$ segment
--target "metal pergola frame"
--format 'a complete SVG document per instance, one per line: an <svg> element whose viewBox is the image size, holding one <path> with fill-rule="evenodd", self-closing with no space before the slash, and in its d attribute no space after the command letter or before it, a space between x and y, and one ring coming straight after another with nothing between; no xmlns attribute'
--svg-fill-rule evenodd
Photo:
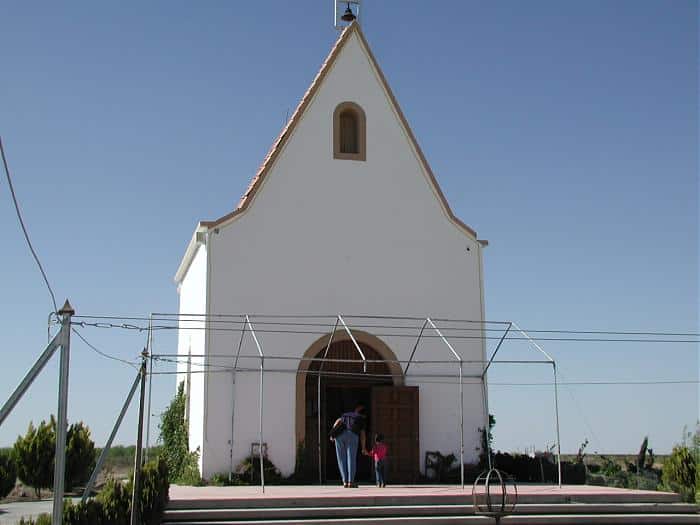
<svg viewBox="0 0 700 525"><path fill-rule="evenodd" d="M484 425L486 453L490 469L492 462L492 453L488 439L489 419L486 378L488 370L495 361L496 356L512 329L516 330L547 360L519 361L509 361L513 363L551 365L553 370L557 458L558 486L562 486L561 455L557 372L555 360L531 337L514 322L473 321L482 325L482 334L484 323L504 325L505 329L499 339L497 345L488 361L478 361L484 365L482 373L464 375L463 364L475 362L464 360L430 316L424 318L393 316L365 316L361 315L345 316L336 313L335 317L327 316L334 321L322 358L288 358L299 361L320 361L317 373L317 445L319 484L323 483L322 460L321 380L324 375L323 367L326 362L339 360L328 359L328 353L340 326L348 335L359 355L359 359L341 361L351 363L363 363L363 373L367 373L367 362L375 362L367 359L345 318L366 319L383 319L423 321L419 334L414 344L408 361L398 361L399 364L407 363L401 375L405 379L411 364L433 364L453 362L457 365L458 390L460 411L459 430L460 483L463 490L465 486L464 472L464 379L478 379L482 387L484 407ZM247 314L229 316L241 320L242 327L235 357L232 367L224 367L232 372L234 385L236 373L254 371L246 367L239 367L240 357L249 358L254 356L240 356L245 332L250 332L255 345L260 362L259 371L259 445L261 488L265 492L264 468L263 433L265 359L282 359L282 356L265 355L250 318L258 316ZM446 347L452 359L451 361L420 361L414 359L427 327L434 332ZM233 399L231 446L231 476L233 471L233 437L235 402ZM155 354L151 351L151 359L173 354ZM205 318L210 317L202 314L192 317ZM188 363L195 356L189 355Z"/></svg>

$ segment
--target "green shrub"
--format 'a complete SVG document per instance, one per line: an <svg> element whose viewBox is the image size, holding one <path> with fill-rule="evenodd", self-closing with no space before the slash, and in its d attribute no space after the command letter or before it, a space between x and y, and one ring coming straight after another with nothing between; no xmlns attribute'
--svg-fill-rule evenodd
<svg viewBox="0 0 700 525"><path fill-rule="evenodd" d="M139 503L141 522L147 525L159 525L161 521L161 517L166 505L169 500L169 479L168 466L166 462L162 457L145 465L142 471L141 482L141 497Z"/></svg>
<svg viewBox="0 0 700 525"><path fill-rule="evenodd" d="M130 523L131 511L132 483L122 484L110 479L96 498L75 504L68 500L64 503L63 520L63 525L126 525ZM168 479L167 465L164 460L160 459L144 465L141 476L141 496L138 504L141 518L139 523L145 525L160 525L162 514L168 501L169 484ZM51 516L43 515L35 520L31 519L23 519L19 524L28 525L51 525Z"/></svg>
<svg viewBox="0 0 700 525"><path fill-rule="evenodd" d="M249 479L242 479L239 474L233 473L230 477L229 473L218 473L213 475L209 481L207 485L216 486L238 486L249 485L251 484Z"/></svg>
<svg viewBox="0 0 700 525"><path fill-rule="evenodd" d="M679 445L674 447L671 454L664 463L662 471L662 480L664 488L680 494L684 501L694 502L695 498L697 469L696 459L690 449L684 445Z"/></svg>
<svg viewBox="0 0 700 525"><path fill-rule="evenodd" d="M48 424L43 420L36 429L31 422L24 437L19 436L13 447L13 456L17 466L17 473L20 480L24 483L34 488L37 497L41 497L41 489L52 487L55 449L55 420L52 415Z"/></svg>
<svg viewBox="0 0 700 525"><path fill-rule="evenodd" d="M74 504L69 500L64 501L63 518L63 525L108 525L104 518L104 511L101 503L93 499L87 501Z"/></svg>
<svg viewBox="0 0 700 525"><path fill-rule="evenodd" d="M236 468L236 473L240 480L248 480L249 483L256 485L261 483L260 476L260 458L257 456L250 456L243 460ZM280 472L277 468L268 458L264 457L263 463L265 482L272 484L283 482L283 478Z"/></svg>
<svg viewBox="0 0 700 525"><path fill-rule="evenodd" d="M17 478L17 471L16 464L10 452L2 451L4 452L0 452L0 498L3 498L11 492L15 486Z"/></svg>
<svg viewBox="0 0 700 525"><path fill-rule="evenodd" d="M111 525L129 525L130 519L131 491L127 489L123 483L110 478L96 497L95 500L101 503L105 522Z"/></svg>

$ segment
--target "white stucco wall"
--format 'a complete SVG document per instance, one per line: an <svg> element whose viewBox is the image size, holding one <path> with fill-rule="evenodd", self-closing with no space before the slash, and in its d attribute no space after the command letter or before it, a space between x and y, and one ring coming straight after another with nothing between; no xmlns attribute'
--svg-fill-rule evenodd
<svg viewBox="0 0 700 525"><path fill-rule="evenodd" d="M479 261L482 247L449 218L428 179L356 35L352 34L246 212L210 236L208 247L210 262L210 313L318 314L352 313L482 319L482 297ZM258 439L258 373L237 373L235 393L230 374L210 374L198 391L206 394L208 408L203 438L202 474L206 477L229 470L232 402L235 396L234 464L250 454L250 444ZM413 366L412 373L450 375L455 384L420 383L420 429L421 459L426 449L458 453L459 402L456 364ZM264 392L265 404L264 430L271 460L287 475L293 470L295 454L295 374L267 372ZM333 159L332 116L336 105L351 100L364 108L367 125L367 162ZM476 457L479 438L477 429L484 422L481 384L465 385L465 453L468 460ZM260 338L265 354L300 357L318 336L262 333ZM207 346L212 354L233 355L239 334L214 332ZM427 337L418 352L416 359L451 359L451 353L438 338ZM483 345L479 339L451 340L464 360L483 360ZM400 359L408 359L414 340L400 337L380 337ZM266 368L294 371L299 363L287 361L266 361ZM241 353L248 355L257 354L248 336ZM258 359L243 358L240 365L258 368ZM480 367L465 364L464 375L475 374Z"/></svg>
<svg viewBox="0 0 700 525"><path fill-rule="evenodd" d="M189 389L186 384L186 392L189 392L189 443L191 450L203 449L204 419L204 374L196 372L202 370L203 356L205 352L205 331L200 329L205 325L197 317L183 318L182 314L206 314L207 258L207 251L205 246L198 244L196 253L184 278L178 287L179 295L179 312L181 316L178 343L178 384L182 381L190 381ZM187 374L187 359L191 359L190 374Z"/></svg>

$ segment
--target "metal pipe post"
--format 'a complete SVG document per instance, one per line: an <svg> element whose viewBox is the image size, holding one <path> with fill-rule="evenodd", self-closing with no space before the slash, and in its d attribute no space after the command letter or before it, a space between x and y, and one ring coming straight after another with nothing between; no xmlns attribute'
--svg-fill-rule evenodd
<svg viewBox="0 0 700 525"><path fill-rule="evenodd" d="M322 446L321 441L322 437L321 422L321 385L322 369L337 329L339 321L337 316L334 327L330 335L327 345L320 363L317 379L317 432L318 442L317 446L318 452L318 463L319 485L322 485Z"/></svg>
<svg viewBox="0 0 700 525"><path fill-rule="evenodd" d="M319 373L317 377L317 439L318 443L317 445L318 465L319 485L322 485L323 481L322 478L322 446L321 441L322 437L321 420L320 398L321 396L321 374Z"/></svg>
<svg viewBox="0 0 700 525"><path fill-rule="evenodd" d="M61 342L58 409L57 413L56 432L55 460L54 471L52 524L61 525L63 516L63 503L65 479L66 443L67 433L67 409L69 374L70 346L71 316L76 313L67 300L59 313L61 317Z"/></svg>
<svg viewBox="0 0 700 525"><path fill-rule="evenodd" d="M264 495L265 489L263 456L263 434L264 382L264 354L254 329L248 315L246 315L245 320L250 331L259 354L260 362L260 377L259 400L259 452L260 464L261 486L262 491Z"/></svg>
<svg viewBox="0 0 700 525"><path fill-rule="evenodd" d="M95 467L87 484L82 497L81 502L85 502L92 491L98 475L102 467L116 435L119 429L123 419L129 407L141 378L141 370L139 370L130 390L125 402L117 419L110 435L98 459Z"/></svg>
<svg viewBox="0 0 700 525"><path fill-rule="evenodd" d="M137 437L134 466L133 489L131 507L132 511L131 514L130 525L140 525L140 493L142 462L143 428L145 397L146 383L146 364L147 354L144 350L142 354L142 363L140 369L140 396Z"/></svg>
<svg viewBox="0 0 700 525"><path fill-rule="evenodd" d="M481 378L482 384L482 391L484 410L485 418L484 435L484 439L486 451L489 470L491 470L492 466L492 462L490 444L489 439L490 423L490 419L488 407L487 396L487 390L484 376Z"/></svg>
<svg viewBox="0 0 700 525"><path fill-rule="evenodd" d="M459 366L459 383L460 405L460 468L461 486L463 490L465 486L464 475L464 404L463 381L463 365L460 359Z"/></svg>
<svg viewBox="0 0 700 525"><path fill-rule="evenodd" d="M426 321L442 340L459 363L459 374L460 414L460 464L461 484L463 490L464 488L464 409L463 405L464 401L463 394L463 360L459 354L455 350L431 319L430 317L426 317Z"/></svg>
<svg viewBox="0 0 700 525"><path fill-rule="evenodd" d="M235 420L235 407L236 399L235 395L236 385L236 375L237 365L240 354L245 333L248 325L244 323L239 341L236 355L232 369L232 399L231 426L230 449L230 460L229 481L233 481L234 463L234 442Z"/></svg>
<svg viewBox="0 0 700 525"><path fill-rule="evenodd" d="M553 367L554 383L555 411L556 425L557 447L557 457L558 479L558 485L560 489L562 486L562 479L561 456L561 451L560 430L559 419L558 396L558 384L557 377L556 364L553 360L552 365Z"/></svg>
<svg viewBox="0 0 700 525"><path fill-rule="evenodd" d="M260 380L259 403L260 407L259 424L259 452L260 464L261 486L262 492L265 492L264 468L263 445L263 411L264 389L264 357L261 357L260 362Z"/></svg>
<svg viewBox="0 0 700 525"><path fill-rule="evenodd" d="M152 349L153 340L152 321L153 315L150 313L147 343L147 348L149 355L148 391L147 419L146 430L145 462L148 462L150 442L150 437L152 397L152 386L153 378L152 374L153 364L153 347Z"/></svg>

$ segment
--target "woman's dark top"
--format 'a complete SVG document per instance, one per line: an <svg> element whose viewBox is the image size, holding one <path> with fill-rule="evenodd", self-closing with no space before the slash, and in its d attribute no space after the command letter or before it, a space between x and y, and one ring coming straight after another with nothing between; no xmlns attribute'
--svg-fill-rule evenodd
<svg viewBox="0 0 700 525"><path fill-rule="evenodd" d="M341 420L345 427L347 429L358 435L365 429L366 420L364 416L355 412L347 412L341 415Z"/></svg>

